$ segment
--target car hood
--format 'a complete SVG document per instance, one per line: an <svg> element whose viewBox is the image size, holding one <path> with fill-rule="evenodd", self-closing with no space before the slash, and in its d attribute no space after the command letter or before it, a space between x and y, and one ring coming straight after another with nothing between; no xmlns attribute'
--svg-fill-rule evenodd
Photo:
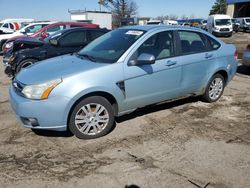
<svg viewBox="0 0 250 188"><path fill-rule="evenodd" d="M32 84L37 84L56 79L61 78L69 77L69 76L81 73L86 71L104 66L106 66L109 64L92 62L86 59L77 57L76 55L63 55L65 56L61 56L45 60L30 66L25 69L24 68L21 72L17 74L16 79L22 83L27 85Z"/></svg>
<svg viewBox="0 0 250 188"><path fill-rule="evenodd" d="M41 40L37 39L39 38L24 37L22 38L21 38L15 41L15 45L16 44L24 43L27 44L34 46L41 46L45 44L45 42Z"/></svg>

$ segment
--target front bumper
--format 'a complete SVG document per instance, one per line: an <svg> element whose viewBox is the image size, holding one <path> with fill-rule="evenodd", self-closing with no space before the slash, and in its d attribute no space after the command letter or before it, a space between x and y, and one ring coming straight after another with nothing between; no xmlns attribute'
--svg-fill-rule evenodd
<svg viewBox="0 0 250 188"><path fill-rule="evenodd" d="M33 100L27 99L17 94L12 84L9 89L9 95L10 101L12 108L16 114L17 117L20 121L24 127L28 128L37 129L52 130L59 131L63 131L67 130L67 119L68 115L65 109L69 101L68 98L62 96L52 97L45 100Z"/></svg>
<svg viewBox="0 0 250 188"><path fill-rule="evenodd" d="M213 35L218 36L231 36L233 32L234 31L225 31L227 32L223 31L213 31Z"/></svg>

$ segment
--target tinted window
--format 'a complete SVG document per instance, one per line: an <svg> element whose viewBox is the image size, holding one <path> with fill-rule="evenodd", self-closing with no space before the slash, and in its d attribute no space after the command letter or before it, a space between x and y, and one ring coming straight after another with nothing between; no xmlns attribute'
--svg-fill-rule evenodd
<svg viewBox="0 0 250 188"><path fill-rule="evenodd" d="M207 35L207 40L209 45L212 50L215 50L219 48L220 47L220 43L218 42L214 39L208 36Z"/></svg>
<svg viewBox="0 0 250 188"><path fill-rule="evenodd" d="M89 31L90 33L90 41L92 41L101 36L106 33L103 31L99 31L91 30Z"/></svg>
<svg viewBox="0 0 250 188"><path fill-rule="evenodd" d="M85 41L86 43L86 31L75 31L73 32L72 32L68 34L67 34L60 39L59 42L62 46L68 46L75 45L84 44Z"/></svg>
<svg viewBox="0 0 250 188"><path fill-rule="evenodd" d="M181 43L181 49L183 54L187 54L203 52L206 50L205 44L203 40L202 39L201 34L197 33L198 32L184 31L180 31L178 32L180 37Z"/></svg>
<svg viewBox="0 0 250 188"><path fill-rule="evenodd" d="M143 53L146 53L151 54L155 56L156 60L162 59L170 57L174 55L174 48L173 33L169 31L164 32L158 33L152 36L148 39L141 45L137 51L138 52L138 56Z"/></svg>
<svg viewBox="0 0 250 188"><path fill-rule="evenodd" d="M131 45L133 45L137 39L138 40L145 32L146 31L136 30L122 29L119 29L112 31L100 37L81 50L78 55L85 55L92 56L96 61L106 63L115 63Z"/></svg>

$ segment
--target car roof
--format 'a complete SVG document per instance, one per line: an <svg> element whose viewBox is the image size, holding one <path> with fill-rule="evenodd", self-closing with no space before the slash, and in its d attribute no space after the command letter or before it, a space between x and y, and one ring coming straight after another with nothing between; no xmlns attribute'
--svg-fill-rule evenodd
<svg viewBox="0 0 250 188"><path fill-rule="evenodd" d="M191 27L184 26L174 25L167 25L161 24L163 25L143 25L129 26L118 28L121 29L141 30L145 31L165 29L179 29L184 30L199 31L203 31L199 28Z"/></svg>

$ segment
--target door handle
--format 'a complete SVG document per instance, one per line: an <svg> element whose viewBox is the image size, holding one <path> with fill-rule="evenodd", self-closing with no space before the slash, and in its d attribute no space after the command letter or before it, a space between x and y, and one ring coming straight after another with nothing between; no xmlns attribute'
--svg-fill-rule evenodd
<svg viewBox="0 0 250 188"><path fill-rule="evenodd" d="M168 60L166 64L166 66L172 66L178 63L177 62L177 61Z"/></svg>
<svg viewBox="0 0 250 188"><path fill-rule="evenodd" d="M205 55L206 60L207 59L214 57L213 56L213 54L207 53Z"/></svg>

